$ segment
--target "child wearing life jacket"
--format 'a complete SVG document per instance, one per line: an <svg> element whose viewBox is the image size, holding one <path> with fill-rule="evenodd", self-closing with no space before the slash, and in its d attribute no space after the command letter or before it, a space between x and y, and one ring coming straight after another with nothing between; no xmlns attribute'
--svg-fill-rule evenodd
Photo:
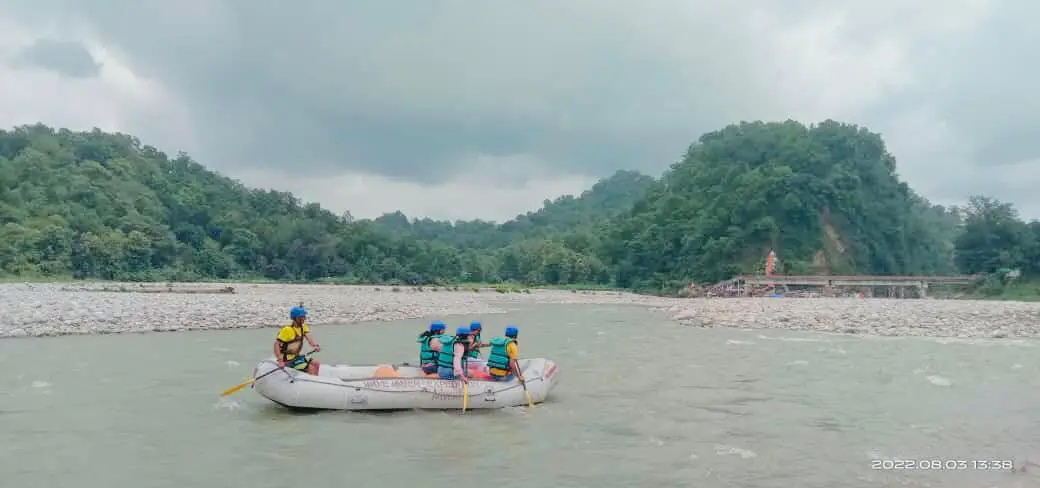
<svg viewBox="0 0 1040 488"><path fill-rule="evenodd" d="M441 349L441 344L439 337L445 332L445 323L436 321L430 324L429 329L418 336L417 341L420 345L420 365L423 372L429 374L437 372L437 356Z"/></svg>
<svg viewBox="0 0 1040 488"><path fill-rule="evenodd" d="M459 379L468 384L468 379L466 363L466 357L471 339L471 332L469 326L458 327L454 336L442 335L439 339L442 345L437 362L439 379L450 380Z"/></svg>

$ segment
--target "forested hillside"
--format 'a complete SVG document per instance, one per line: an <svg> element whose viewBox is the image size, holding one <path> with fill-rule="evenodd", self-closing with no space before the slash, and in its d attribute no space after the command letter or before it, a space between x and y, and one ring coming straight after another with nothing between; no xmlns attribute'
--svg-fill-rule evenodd
<svg viewBox="0 0 1040 488"><path fill-rule="evenodd" d="M735 124L703 136L659 180L633 171L620 171L578 196L562 196L508 222L414 220L396 211L373 220L357 220L302 202L289 193L252 189L204 168L184 154L172 158L128 135L59 130L36 124L0 132L0 275L135 280L247 279L310 280L324 279L360 283L517 282L531 285L575 283L672 290L692 280L708 284L741 273L760 272L768 249L778 252L782 273L931 274L1021 268L1026 275L1040 273L1040 224L1022 222L1010 205L979 197L963 209L934 207L897 179L895 161L878 135L859 127L829 121L810 128L794 122Z"/></svg>
<svg viewBox="0 0 1040 488"><path fill-rule="evenodd" d="M954 272L953 253L948 241L955 218L941 208L931 206L896 178L895 159L888 153L880 136L859 127L828 121L812 128L792 121L781 123L744 123L706 134L690 147L684 159L672 167L614 230L611 258L624 272L624 280L664 283L689 279L713 283L740 273L762 273L763 257L773 248L781 258L777 272L788 274L938 274Z"/></svg>

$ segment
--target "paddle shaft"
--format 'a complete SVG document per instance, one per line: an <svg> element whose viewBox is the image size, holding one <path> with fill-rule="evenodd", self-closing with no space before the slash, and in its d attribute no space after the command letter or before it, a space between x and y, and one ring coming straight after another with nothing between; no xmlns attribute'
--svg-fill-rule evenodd
<svg viewBox="0 0 1040 488"><path fill-rule="evenodd" d="M463 381L463 407L462 412L465 413L468 407L468 397L469 399L468 390L468 382Z"/></svg>
<svg viewBox="0 0 1040 488"><path fill-rule="evenodd" d="M222 396L226 396L254 383L258 380L271 374L278 371L284 371L284 367L279 365L280 366L259 376L248 380L233 387L227 390L226 389ZM302 356L308 357L317 351L312 350Z"/></svg>

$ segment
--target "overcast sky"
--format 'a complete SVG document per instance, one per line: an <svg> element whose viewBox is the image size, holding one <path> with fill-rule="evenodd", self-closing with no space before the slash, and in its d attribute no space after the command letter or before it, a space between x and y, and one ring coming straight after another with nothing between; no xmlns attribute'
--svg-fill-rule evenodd
<svg viewBox="0 0 1040 488"><path fill-rule="evenodd" d="M637 169L658 177L701 134L741 120L793 118L808 123L830 118L862 124L883 134L905 180L936 203L962 203L970 194L983 193L1015 203L1026 217L1040 217L1040 148L1040 98L1026 91L1040 72L1040 2L1017 0L736 0L720 1L658 0L392 1L308 0L0 0L0 127L37 122L76 129L100 128L128 132L172 154L183 149L203 164L250 185L289 191L338 211L349 210L359 218L399 209L412 217L508 219L562 193L577 193L617 169Z"/></svg>

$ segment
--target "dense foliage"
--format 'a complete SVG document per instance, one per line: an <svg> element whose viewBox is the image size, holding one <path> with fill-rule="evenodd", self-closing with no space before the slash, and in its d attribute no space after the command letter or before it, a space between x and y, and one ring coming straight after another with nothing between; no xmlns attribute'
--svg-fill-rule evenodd
<svg viewBox="0 0 1040 488"><path fill-rule="evenodd" d="M357 220L299 201L289 193L252 189L206 169L183 154L172 158L128 135L58 130L35 124L0 132L0 274L132 280L171 280L256 278L421 284L443 282L519 282L529 284L591 284L643 288L675 287L691 280L707 283L761 270L765 254L772 248L780 256L779 273L932 274L1020 269L1027 274L1040 274L1040 223L1022 223L1011 206L978 196L964 210L931 205L896 178L895 162L879 136L859 127L828 121L810 128L797 123L743 123L704 135L659 180L631 171L618 171L579 196L564 196L507 222L413 220L397 211L372 220Z"/></svg>
<svg viewBox="0 0 1040 488"><path fill-rule="evenodd" d="M996 271L1017 271L1028 277L1040 277L1040 222L1034 220L1028 224L1020 219L1017 212L1012 205L982 196L971 197L966 209L963 230L955 238L957 266L967 273L990 273Z"/></svg>
<svg viewBox="0 0 1040 488"><path fill-rule="evenodd" d="M812 128L791 121L783 123L744 123L706 134L690 147L684 159L672 167L616 229L610 254L622 272L622 281L664 283L689 280L716 282L740 273L761 273L762 259L772 248L780 257L778 272L789 274L841 273L850 274L940 274L953 271L952 249L947 240L956 216L921 199L895 176L895 159L887 152L880 136L859 127L828 121Z"/></svg>

